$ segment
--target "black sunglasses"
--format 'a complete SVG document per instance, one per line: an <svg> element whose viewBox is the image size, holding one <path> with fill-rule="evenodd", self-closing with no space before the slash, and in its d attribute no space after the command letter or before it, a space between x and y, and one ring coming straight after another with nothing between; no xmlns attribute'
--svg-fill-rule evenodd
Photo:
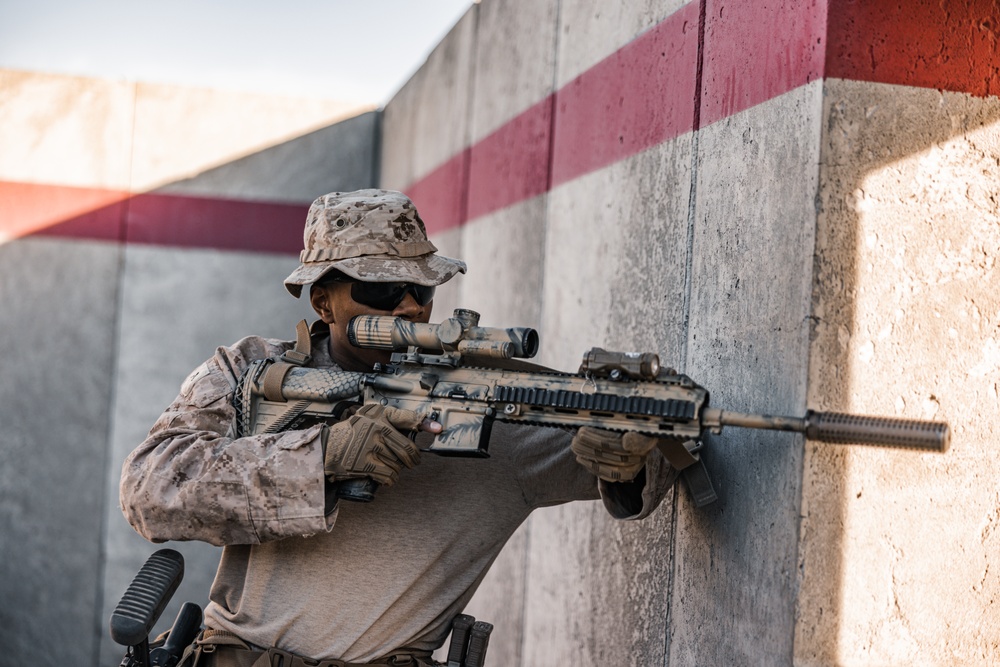
<svg viewBox="0 0 1000 667"><path fill-rule="evenodd" d="M407 293L411 293L417 303L421 306L426 306L432 301L435 291L435 286L426 286L403 282L384 283L359 281L336 271L317 282L317 286L321 286L335 282L351 282L351 296L354 301L377 310L390 311L395 309L403 300Z"/></svg>
<svg viewBox="0 0 1000 667"><path fill-rule="evenodd" d="M403 282L385 283L359 282L353 281L351 287L351 297L357 303L368 306L377 310L390 311L395 309L404 299L408 292L412 294L415 301L421 306L427 306L434 297L435 287Z"/></svg>

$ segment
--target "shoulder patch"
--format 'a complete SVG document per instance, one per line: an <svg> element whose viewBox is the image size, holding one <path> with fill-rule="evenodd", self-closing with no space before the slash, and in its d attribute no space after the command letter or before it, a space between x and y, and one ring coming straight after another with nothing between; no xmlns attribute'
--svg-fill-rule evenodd
<svg viewBox="0 0 1000 667"><path fill-rule="evenodd" d="M187 377L181 388L181 396L190 403L200 408L205 406L229 394L231 390L230 384L215 361L209 360L198 367Z"/></svg>

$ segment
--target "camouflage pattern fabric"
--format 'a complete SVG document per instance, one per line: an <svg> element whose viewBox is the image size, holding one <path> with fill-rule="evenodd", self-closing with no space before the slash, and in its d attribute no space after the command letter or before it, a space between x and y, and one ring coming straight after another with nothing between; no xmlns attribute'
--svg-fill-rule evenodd
<svg viewBox="0 0 1000 667"><path fill-rule="evenodd" d="M280 355L294 345L251 336L228 348L220 348L216 355L197 368L185 381L178 396L155 423L147 439L125 460L120 495L124 515L140 534L154 536L152 541L179 540L198 540L221 546L227 544L255 544L294 535L311 534L333 528L334 516L324 516L324 505L315 501L324 497L323 456L320 424L304 430L233 439L235 411L230 401L237 380L252 360ZM325 343L315 354L319 363L331 364Z"/></svg>
<svg viewBox="0 0 1000 667"><path fill-rule="evenodd" d="M368 189L345 193L330 193L315 200L309 209L304 232L304 249L300 256L301 265L285 280L286 289L296 297L300 296L303 285L314 283L331 270L337 270L353 278L369 282L408 282L429 286L442 284L458 273L466 273L466 265L461 261L437 255L437 248L428 240L424 223L412 201L403 193L387 190Z"/></svg>

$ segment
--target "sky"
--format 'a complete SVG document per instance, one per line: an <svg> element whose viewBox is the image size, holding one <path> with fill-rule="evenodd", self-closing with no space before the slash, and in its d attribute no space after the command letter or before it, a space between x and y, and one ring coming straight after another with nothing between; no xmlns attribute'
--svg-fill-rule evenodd
<svg viewBox="0 0 1000 667"><path fill-rule="evenodd" d="M474 1L471 0L0 0L0 68L213 88L319 98L382 106L399 90Z"/></svg>

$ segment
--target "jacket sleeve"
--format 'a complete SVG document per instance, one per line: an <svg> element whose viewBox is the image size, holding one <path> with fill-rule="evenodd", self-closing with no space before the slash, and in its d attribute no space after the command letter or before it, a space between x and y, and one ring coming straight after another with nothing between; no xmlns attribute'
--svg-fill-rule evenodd
<svg viewBox="0 0 1000 667"><path fill-rule="evenodd" d="M634 481L623 483L616 483L598 480L598 485L603 503L606 509L614 518L624 520L636 520L643 519L656 509L670 491L677 479L679 473L666 460L658 450L654 449L647 457L646 465Z"/></svg>
<svg viewBox="0 0 1000 667"><path fill-rule="evenodd" d="M655 510L670 491L678 474L655 448L648 456L646 465L635 481L623 483L611 483L599 479L578 463L570 447L572 433L558 429L521 425L507 429L518 442L514 464L517 476L527 503L533 507L542 507L578 500L595 500L600 498L609 514L616 519L629 520L643 519Z"/></svg>
<svg viewBox="0 0 1000 667"><path fill-rule="evenodd" d="M187 378L178 396L155 423L145 441L124 461L119 496L124 516L139 534L155 543L170 540L200 540L215 545L254 544L296 535L303 536L331 530L337 513L326 514L324 468L320 425L297 431L232 438L235 411L230 402L239 376L248 364L246 351L238 345L221 349Z"/></svg>

